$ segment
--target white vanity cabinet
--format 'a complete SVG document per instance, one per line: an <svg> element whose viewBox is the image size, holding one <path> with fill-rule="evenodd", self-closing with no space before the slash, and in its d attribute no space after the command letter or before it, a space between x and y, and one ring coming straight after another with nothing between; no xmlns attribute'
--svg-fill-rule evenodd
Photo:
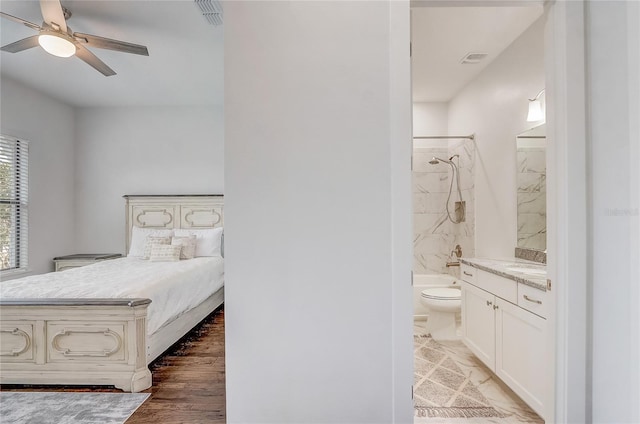
<svg viewBox="0 0 640 424"><path fill-rule="evenodd" d="M543 303L524 301L540 312L545 306L545 292L521 284L513 280L463 265L462 270L462 324L463 342L475 355L534 410L544 418L546 414L544 402L547 373L545 364L546 326L546 319L517 305L523 296ZM521 290L522 285L527 288Z"/></svg>
<svg viewBox="0 0 640 424"><path fill-rule="evenodd" d="M496 296L465 282L462 285L462 325L463 341L474 354L495 373L496 340L495 321L495 313L493 307Z"/></svg>
<svg viewBox="0 0 640 424"><path fill-rule="evenodd" d="M544 418L545 414L544 404L546 379L548 375L548 371L545 365L546 327L546 320L511 303L497 297L496 302L496 346L495 373L534 410Z"/></svg>

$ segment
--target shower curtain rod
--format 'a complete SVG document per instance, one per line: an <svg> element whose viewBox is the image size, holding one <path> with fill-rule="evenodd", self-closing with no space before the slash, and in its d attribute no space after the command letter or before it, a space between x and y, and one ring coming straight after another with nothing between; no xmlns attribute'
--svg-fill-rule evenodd
<svg viewBox="0 0 640 424"><path fill-rule="evenodd" d="M456 136L414 136L413 139L456 139L465 138L473 140L475 140L475 134L470 134L472 135Z"/></svg>

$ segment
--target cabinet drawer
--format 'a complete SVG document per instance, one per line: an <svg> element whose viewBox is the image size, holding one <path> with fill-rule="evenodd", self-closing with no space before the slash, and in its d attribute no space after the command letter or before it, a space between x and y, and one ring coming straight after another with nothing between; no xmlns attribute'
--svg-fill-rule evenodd
<svg viewBox="0 0 640 424"><path fill-rule="evenodd" d="M61 271L69 269L81 267L92 264L97 262L94 260L55 260L55 271Z"/></svg>
<svg viewBox="0 0 640 424"><path fill-rule="evenodd" d="M549 300L546 292L523 284L518 284L518 298L517 305L544 318L548 317L549 305Z"/></svg>
<svg viewBox="0 0 640 424"><path fill-rule="evenodd" d="M55 270L56 272L60 272L66 270L76 268L83 266L84 265L73 265L58 263L56 263L55 266Z"/></svg>
<svg viewBox="0 0 640 424"><path fill-rule="evenodd" d="M516 304L518 295L517 290L518 283L516 281L506 278L487 272L480 270L476 270L476 280L475 285L480 288L489 292L505 300Z"/></svg>
<svg viewBox="0 0 640 424"><path fill-rule="evenodd" d="M461 271L460 275L461 279L469 283L474 284L475 284L476 278L476 274L478 270L475 268L465 264L461 264L460 267Z"/></svg>

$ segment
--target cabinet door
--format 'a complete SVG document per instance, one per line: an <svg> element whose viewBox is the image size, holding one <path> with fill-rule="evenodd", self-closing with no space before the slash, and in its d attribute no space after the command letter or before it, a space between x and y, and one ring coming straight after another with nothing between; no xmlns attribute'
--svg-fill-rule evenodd
<svg viewBox="0 0 640 424"><path fill-rule="evenodd" d="M517 306L498 298L496 302L497 307L496 312L496 374L530 406L541 416L545 418L544 404L546 379L549 373L545 366L546 355L545 350L546 341L545 334L546 320Z"/></svg>
<svg viewBox="0 0 640 424"><path fill-rule="evenodd" d="M468 348L488 367L495 372L495 316L493 307L495 297L491 294L472 285L463 282L462 287L462 311L463 341Z"/></svg>

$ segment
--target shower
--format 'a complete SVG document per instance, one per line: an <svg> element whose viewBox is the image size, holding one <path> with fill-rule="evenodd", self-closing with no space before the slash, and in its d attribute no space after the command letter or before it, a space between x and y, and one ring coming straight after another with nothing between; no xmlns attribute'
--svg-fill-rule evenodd
<svg viewBox="0 0 640 424"><path fill-rule="evenodd" d="M453 161L454 158L459 158L459 155L455 154L448 159L442 159L434 156L428 163L434 166L440 162L446 163L450 165L452 169L452 176L448 195L446 203L446 210L448 219L454 224L458 224L465 221L465 205L462 198L460 187L460 183L459 170ZM449 209L449 205L452 194L453 184L455 178L460 208L460 214L456 209L456 219L453 218Z"/></svg>

